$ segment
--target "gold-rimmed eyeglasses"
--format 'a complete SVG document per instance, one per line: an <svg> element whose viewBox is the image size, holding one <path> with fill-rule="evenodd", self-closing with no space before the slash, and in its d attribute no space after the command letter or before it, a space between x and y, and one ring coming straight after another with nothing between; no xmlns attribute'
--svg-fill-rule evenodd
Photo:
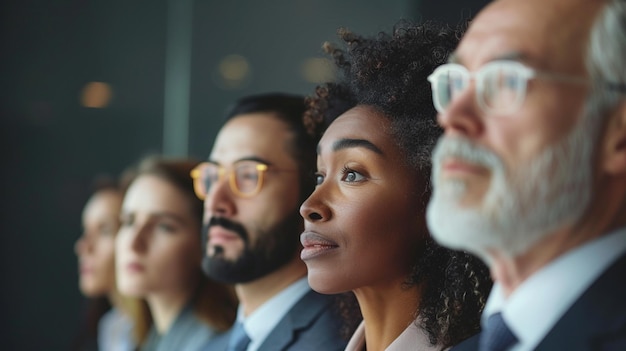
<svg viewBox="0 0 626 351"><path fill-rule="evenodd" d="M234 164L229 173L229 184L230 188L235 195L242 197L251 197L259 193L262 187L265 175L270 167L269 165L255 161L244 160ZM202 162L189 173L193 180L194 188L196 196L203 201L213 185L221 181L228 171L225 167L212 162ZM273 171L290 172L297 172L297 170L285 170L272 168Z"/></svg>

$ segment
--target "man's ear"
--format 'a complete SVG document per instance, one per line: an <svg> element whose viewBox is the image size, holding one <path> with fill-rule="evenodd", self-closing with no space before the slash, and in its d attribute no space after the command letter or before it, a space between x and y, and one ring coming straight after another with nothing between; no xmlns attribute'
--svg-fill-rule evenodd
<svg viewBox="0 0 626 351"><path fill-rule="evenodd" d="M603 163L603 167L606 172L611 175L619 175L626 176L626 101L623 101L618 107L611 116L605 131Z"/></svg>

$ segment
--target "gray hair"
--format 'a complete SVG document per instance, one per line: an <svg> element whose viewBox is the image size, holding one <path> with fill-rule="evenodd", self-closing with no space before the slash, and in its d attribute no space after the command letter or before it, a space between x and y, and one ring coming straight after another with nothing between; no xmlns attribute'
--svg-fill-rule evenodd
<svg viewBox="0 0 626 351"><path fill-rule="evenodd" d="M599 120L598 126L605 124L610 112L618 106L626 97L626 0L609 0L599 14L591 30L587 55L587 67L593 86L586 103L588 112L592 118Z"/></svg>

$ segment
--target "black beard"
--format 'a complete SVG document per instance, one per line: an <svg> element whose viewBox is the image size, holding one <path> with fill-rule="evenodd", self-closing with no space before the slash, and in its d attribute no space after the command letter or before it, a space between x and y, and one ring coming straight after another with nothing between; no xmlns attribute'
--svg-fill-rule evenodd
<svg viewBox="0 0 626 351"><path fill-rule="evenodd" d="M218 281L229 284L233 284L250 282L267 275L284 266L294 258L300 248L299 235L302 231L302 220L300 213L296 211L274 226L265 230L258 230L254 247L250 246L249 235L243 225L222 217L212 217L209 222L203 226L202 234L203 248L205 252L202 262L202 268L206 275ZM240 236L244 242L244 249L240 256L234 261L225 259L222 246L216 246L213 256L209 257L206 252L209 228L216 225L231 231Z"/></svg>

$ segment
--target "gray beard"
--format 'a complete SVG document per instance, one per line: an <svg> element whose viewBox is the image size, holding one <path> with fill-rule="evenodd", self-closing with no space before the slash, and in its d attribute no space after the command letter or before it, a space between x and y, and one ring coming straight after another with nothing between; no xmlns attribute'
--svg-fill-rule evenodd
<svg viewBox="0 0 626 351"><path fill-rule="evenodd" d="M532 160L529 165L508 176L501 160L493 152L473 144L465 138L440 138L433 155L433 194L427 209L428 226L434 238L442 245L453 249L469 251L479 256L489 264L490 260L487 249L496 249L511 257L515 257L529 250L532 246L564 226L571 225L583 215L591 200L592 172L592 156L594 141L589 130L592 119L585 116L564 140L548 148ZM466 184L461 180L446 180L441 178L441 163L449 155L488 167L492 171L491 183L480 207L464 207L459 204L466 191Z"/></svg>

